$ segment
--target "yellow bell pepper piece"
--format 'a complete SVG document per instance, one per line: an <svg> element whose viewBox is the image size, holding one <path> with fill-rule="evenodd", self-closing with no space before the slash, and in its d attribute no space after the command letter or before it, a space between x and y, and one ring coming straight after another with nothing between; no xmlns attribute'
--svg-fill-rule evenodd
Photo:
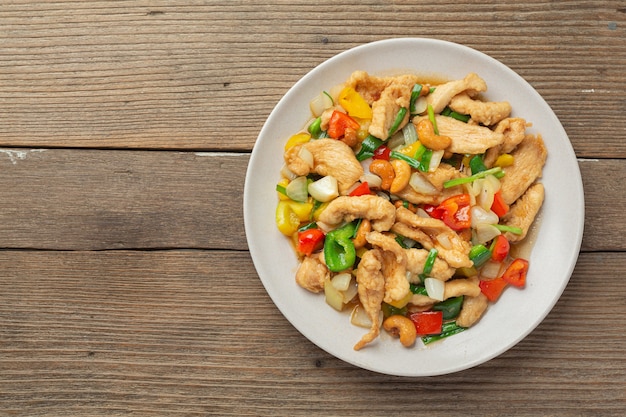
<svg viewBox="0 0 626 417"><path fill-rule="evenodd" d="M411 301L413 294L410 290L404 297L398 300L394 300L389 303L392 306L399 309L404 307Z"/></svg>
<svg viewBox="0 0 626 417"><path fill-rule="evenodd" d="M418 149L420 148L421 144L419 141L417 141L409 145L398 150L398 152L399 152L412 158L414 158Z"/></svg>
<svg viewBox="0 0 626 417"><path fill-rule="evenodd" d="M325 202L318 206L314 212L313 213L313 219L316 221L320 220L319 219L319 217L326 207L328 206L329 202Z"/></svg>
<svg viewBox="0 0 626 417"><path fill-rule="evenodd" d="M279 201L276 211L276 222L277 226L281 233L287 236L290 236L297 232L298 228L300 224L300 220L298 216L291 207L288 201Z"/></svg>
<svg viewBox="0 0 626 417"><path fill-rule="evenodd" d="M286 151L295 146L299 144L305 143L309 141L311 139L311 135L307 133L302 132L294 135L286 142L284 149Z"/></svg>
<svg viewBox="0 0 626 417"><path fill-rule="evenodd" d="M365 247L360 247L360 248L356 250L356 256L360 258L362 258L362 256L369 250Z"/></svg>
<svg viewBox="0 0 626 417"><path fill-rule="evenodd" d="M296 215L301 222L309 221L310 220L313 207L313 203L303 202L297 202L289 199L288 203L291 209Z"/></svg>
<svg viewBox="0 0 626 417"><path fill-rule="evenodd" d="M512 155L508 154L501 154L496 160L493 166L497 166L503 168L509 166L511 166L514 162L514 158Z"/></svg>
<svg viewBox="0 0 626 417"><path fill-rule="evenodd" d="M346 87L338 94L338 102L347 112L352 117L363 119L372 119L372 109L365 99L355 90L351 87Z"/></svg>

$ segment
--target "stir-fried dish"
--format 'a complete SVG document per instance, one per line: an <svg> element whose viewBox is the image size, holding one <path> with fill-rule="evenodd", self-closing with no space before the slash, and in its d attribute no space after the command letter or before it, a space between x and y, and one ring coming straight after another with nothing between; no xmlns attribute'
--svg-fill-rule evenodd
<svg viewBox="0 0 626 417"><path fill-rule="evenodd" d="M458 333L474 325L507 287L524 288L529 264L527 259L513 256L512 248L524 241L542 206L545 191L539 180L548 154L540 136L526 132L530 124L522 118L512 116L510 103L485 101L480 94L487 90L486 82L473 72L458 80L431 85L413 74L381 78L356 70L345 83L322 92L310 102L312 119L286 142L281 179L277 184L278 198L276 218L277 228L292 240L300 262L295 278L300 287L315 293L324 293L326 302L338 311L349 310L352 324L368 329L354 347L357 351L375 340L383 329L409 348L419 337L424 345Z"/></svg>

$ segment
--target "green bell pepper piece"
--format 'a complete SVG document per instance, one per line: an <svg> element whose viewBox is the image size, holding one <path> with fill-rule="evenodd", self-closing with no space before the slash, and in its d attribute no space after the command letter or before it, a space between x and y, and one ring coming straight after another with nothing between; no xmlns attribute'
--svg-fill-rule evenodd
<svg viewBox="0 0 626 417"><path fill-rule="evenodd" d="M450 320L456 318L460 312L462 305L464 297L462 295L457 297L447 299L434 305L432 309L436 311L442 311L443 315L443 320Z"/></svg>
<svg viewBox="0 0 626 417"><path fill-rule="evenodd" d="M324 256L326 264L330 271L335 272L339 272L347 269L353 266L356 259L356 250L351 239L355 232L357 226L356 222L351 222L339 228L327 233L324 244Z"/></svg>

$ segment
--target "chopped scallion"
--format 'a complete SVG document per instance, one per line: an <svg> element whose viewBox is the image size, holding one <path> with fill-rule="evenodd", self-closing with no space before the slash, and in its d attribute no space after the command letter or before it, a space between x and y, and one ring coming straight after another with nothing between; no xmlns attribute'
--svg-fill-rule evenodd
<svg viewBox="0 0 626 417"><path fill-rule="evenodd" d="M459 185L473 182L474 181L485 177L489 175L493 175L497 178L501 178L504 174L501 167L494 167L470 176L452 179L447 181L443 184L444 188L450 188Z"/></svg>
<svg viewBox="0 0 626 417"><path fill-rule="evenodd" d="M420 95L423 87L421 84L415 84L413 88L411 93L410 104L409 108L412 115L416 112L415 103L417 99Z"/></svg>
<svg viewBox="0 0 626 417"><path fill-rule="evenodd" d="M438 254L438 250L436 248L432 248L429 252L424 265L423 273L427 275L431 273Z"/></svg>
<svg viewBox="0 0 626 417"><path fill-rule="evenodd" d="M404 239L404 237L400 235L396 235L395 241L404 249L409 249L409 246L406 245Z"/></svg>
<svg viewBox="0 0 626 417"><path fill-rule="evenodd" d="M472 174L476 174L480 172L485 171L487 168L484 163L482 157L479 155L474 155L470 160L469 164L471 171Z"/></svg>
<svg viewBox="0 0 626 417"><path fill-rule="evenodd" d="M465 330L466 328L459 326L453 321L447 322L442 325L442 332L437 335L429 335L421 337L422 341L425 345L442 339L459 333Z"/></svg>
<svg viewBox="0 0 626 417"><path fill-rule="evenodd" d="M509 232L514 234L521 235L524 231L519 227L505 225L495 224L493 226L502 232Z"/></svg>
<svg viewBox="0 0 626 417"><path fill-rule="evenodd" d="M426 259L424 264L423 271L419 276L422 281L423 282L429 275L432 271L434 264L438 254L438 250L436 248L432 248L429 252Z"/></svg>
<svg viewBox="0 0 626 417"><path fill-rule="evenodd" d="M439 135L439 133L437 125L433 107L429 104L427 107L427 109L428 117L431 122L433 126L435 135Z"/></svg>
<svg viewBox="0 0 626 417"><path fill-rule="evenodd" d="M410 284L410 289L411 293L415 294L420 295L428 296L425 286L423 285Z"/></svg>
<svg viewBox="0 0 626 417"><path fill-rule="evenodd" d="M420 161L416 159L401 153L397 151L393 151L390 153L390 157L393 158L405 161L406 162L413 168L416 169L420 169Z"/></svg>
<svg viewBox="0 0 626 417"><path fill-rule="evenodd" d="M362 222L362 218L358 218L356 221L356 225L354 231L354 232L351 238L353 239L356 238L357 233L360 226Z"/></svg>
<svg viewBox="0 0 626 417"><path fill-rule="evenodd" d="M317 223L315 222L311 222L309 223L304 225L297 230L300 232L312 229L317 229L318 227Z"/></svg>
<svg viewBox="0 0 626 417"><path fill-rule="evenodd" d="M407 108L403 107L401 107L398 112L394 121L390 129L389 134L388 136L392 136L398 129L405 117L407 112Z"/></svg>
<svg viewBox="0 0 626 417"><path fill-rule="evenodd" d="M428 149L422 144L420 144L420 146L413 157L418 160L422 160L421 159L426 151Z"/></svg>
<svg viewBox="0 0 626 417"><path fill-rule="evenodd" d="M391 151L390 158L402 160L406 162L413 168L419 170L423 172L428 172L431 158L433 153L433 151L421 145L416 152L415 157L411 157L400 152L396 151Z"/></svg>
<svg viewBox="0 0 626 417"><path fill-rule="evenodd" d="M471 119L471 115L459 113L449 108L451 107L446 107L441 113L441 115L450 117L463 122L466 123Z"/></svg>
<svg viewBox="0 0 626 417"><path fill-rule="evenodd" d="M491 257L491 251L481 244L478 244L473 246L470 250L469 254L469 258L473 263L476 268L478 268L488 261Z"/></svg>
<svg viewBox="0 0 626 417"><path fill-rule="evenodd" d="M334 100L330 94L326 91L323 91L323 94L327 96L330 100L333 106L335 104L334 101Z"/></svg>
<svg viewBox="0 0 626 417"><path fill-rule="evenodd" d="M371 135L370 135L365 138L361 144L361 148L356 155L357 160L362 161L369 158L373 156L375 150L385 142Z"/></svg>
<svg viewBox="0 0 626 417"><path fill-rule="evenodd" d="M425 148L425 150L421 158L420 159L420 165L419 169L423 172L427 172L429 171L430 163L433 153L432 149Z"/></svg>
<svg viewBox="0 0 626 417"><path fill-rule="evenodd" d="M276 191L277 191L285 195L287 195L286 192L286 188L283 186L279 184L277 184L276 187Z"/></svg>

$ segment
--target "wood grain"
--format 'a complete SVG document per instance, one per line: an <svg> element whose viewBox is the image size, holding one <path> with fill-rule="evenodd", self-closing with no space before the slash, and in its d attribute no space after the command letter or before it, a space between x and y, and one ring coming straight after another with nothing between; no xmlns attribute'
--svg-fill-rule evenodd
<svg viewBox="0 0 626 417"><path fill-rule="evenodd" d="M626 14L618 1L547 2L543 1L490 3L447 1L425 3L362 1L356 14L349 3L323 0L314 4L300 0L273 4L257 1L174 5L158 2L81 2L35 3L11 1L0 10L0 146L228 150L250 150L264 121L277 101L298 79L322 61L346 49L375 40L401 36L433 37L465 44L497 58L528 80L544 97L561 120L579 156L590 157L624 157L626 153L624 142L626 102L622 73L626 62Z"/></svg>
<svg viewBox="0 0 626 417"><path fill-rule="evenodd" d="M247 153L167 152L76 150L0 149L0 170L6 174L0 178L0 247L61 250L146 249L178 248L247 250L247 246L243 224L243 184L249 158ZM599 160L583 159L579 161L586 197L585 230L582 249L588 251L612 251L625 249L622 207L626 206L626 193L614 185L626 182L625 161L616 159ZM609 194L612 204L606 204Z"/></svg>
<svg viewBox="0 0 626 417"><path fill-rule="evenodd" d="M155 1L5 0L0 7L0 416L179 416L385 416L403 414L438 416L624 416L626 409L626 302L624 218L626 170L626 91L624 87L626 8L622 1L388 1L305 0ZM243 225L242 197L246 168L258 133L274 105L297 80L323 61L353 46L393 37L431 37L464 44L496 58L522 76L546 99L566 129L578 158L585 191L585 229L580 256L570 282L551 313L528 337L500 356L480 366L455 374L429 378L390 377L360 369L328 355L298 333L276 308L262 286L249 256Z"/></svg>
<svg viewBox="0 0 626 417"><path fill-rule="evenodd" d="M245 252L201 251L110 251L100 252L4 251L0 253L0 375L0 395L5 416L27 410L29 416L57 414L222 415L382 415L404 410L428 410L431 415L448 415L462 408L466 416L504 415L514 406L518 415L619 415L626 405L626 348L617 329L626 327L624 311L626 260L623 254L583 253L567 289L549 316L533 333L505 354L476 368L437 378L410 378L390 377L355 368L323 352L299 334L270 302ZM596 322L594 327L579 324Z"/></svg>
<svg viewBox="0 0 626 417"><path fill-rule="evenodd" d="M240 250L247 249L243 227L243 186L248 158L248 154L233 154L186 152L136 152L130 151L5 149L0 154L0 166L5 175L0 180L0 247L65 250L138 249L172 248L221 249L226 248Z"/></svg>

